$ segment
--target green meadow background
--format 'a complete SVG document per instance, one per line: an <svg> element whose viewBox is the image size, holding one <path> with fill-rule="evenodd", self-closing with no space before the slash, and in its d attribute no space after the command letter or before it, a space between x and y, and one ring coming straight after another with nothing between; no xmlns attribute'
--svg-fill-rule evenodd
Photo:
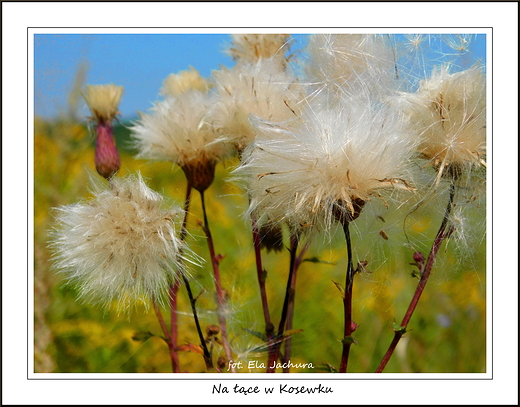
<svg viewBox="0 0 520 407"><path fill-rule="evenodd" d="M52 270L47 236L53 221L52 208L75 203L89 197L89 176L97 176L94 169L94 137L84 122L70 115L54 119L35 118L34 126L34 372L79 373L140 373L171 372L171 365L167 347L160 337L161 331L153 309L138 308L125 315L78 302L75 288L64 284L63 278ZM464 222L481 226L471 232L464 249L455 238L443 244L428 284L406 333L384 372L405 373L486 373L486 276L485 207L471 207ZM410 214L405 223L391 202L389 211L376 199L369 203L353 226L354 262L366 260L368 272L356 275L354 286L353 318L359 327L353 335L358 344L352 347L348 371L354 373L370 373L375 371L393 336L392 325L401 321L418 282L411 274L414 268L410 263L415 249L427 254L439 226L447 199L447 191L440 189L438 203ZM262 341L248 331L264 332L264 326L256 273L251 233L243 214L248 200L239 187L229 181L230 171L237 162L229 161L217 167L216 180L206 193L210 222L217 252L225 256L220 265L223 284L229 296L228 332L236 361L244 361L241 373L265 371L247 369L248 361L266 362L267 354L261 351ZM313 368L291 369L303 373L334 372L339 366L342 348L343 316L342 298L333 281L344 284L346 265L346 250L341 230L334 230L329 234L316 234L298 273L293 328L303 330L292 337L292 363L312 363ZM134 159L135 152L128 149L128 122L116 127L117 144L120 150L122 166L119 176L139 171L151 188L167 196L171 202L182 205L186 185L183 172L169 163L148 162ZM189 218L189 245L207 261L203 267L191 270L191 285L195 295L200 295L197 303L203 330L209 324L218 324L211 267L204 235L197 221L202 219L199 196L194 193ZM280 317L289 265L289 252L285 250L278 253L263 253L264 266L267 271L267 291L272 319L276 327ZM179 304L179 345L198 342L185 289L181 286ZM205 366L200 354L189 352L180 352L181 371L193 373L205 372ZM215 359L224 353L217 344L214 350Z"/></svg>

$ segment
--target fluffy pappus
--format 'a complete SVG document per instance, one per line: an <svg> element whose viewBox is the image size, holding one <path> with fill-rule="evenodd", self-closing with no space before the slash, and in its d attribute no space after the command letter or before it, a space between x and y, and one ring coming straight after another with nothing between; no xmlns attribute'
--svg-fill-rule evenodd
<svg viewBox="0 0 520 407"><path fill-rule="evenodd" d="M268 220L273 223L286 222L293 228L304 230L308 227L321 225L325 230L329 229L333 221L344 216L353 219L358 216L365 202L380 194L381 190L414 189L407 180L407 165L414 148L413 140L405 130L401 118L396 109L364 99L344 97L342 103L333 107L322 107L318 109L308 106L302 116L299 125L287 123L275 123L259 120L254 121L256 140L245 152L243 163L235 172L247 181L251 200L248 214L253 213L262 224Z"/></svg>
<svg viewBox="0 0 520 407"><path fill-rule="evenodd" d="M221 139L212 124L207 120L207 112L215 100L213 95L195 90L190 90L175 97L170 97L156 103L149 113L141 114L140 118L131 128L132 145L139 150L137 158L174 162L182 168L192 186L198 190L205 190L213 181L215 165L232 153L231 144L225 140Z"/></svg>
<svg viewBox="0 0 520 407"><path fill-rule="evenodd" d="M255 135L249 119L250 114L266 120L275 121L284 121L298 116L299 104L304 97L304 90L291 73L279 70L273 60L267 59L251 64L240 64L230 69L224 68L213 72L218 99L209 114L215 126L223 136L227 140L234 144L239 152L254 140Z"/></svg>
<svg viewBox="0 0 520 407"><path fill-rule="evenodd" d="M95 120L99 122L111 122L118 113L118 108L124 89L122 86L117 86L113 84L108 84L106 85L87 85L82 93L83 96Z"/></svg>
<svg viewBox="0 0 520 407"><path fill-rule="evenodd" d="M338 94L348 93L354 95L360 92L379 97L389 94L394 87L393 81L396 75L396 64L394 51L387 37L380 35L358 34L317 34L310 37L307 51L309 58L305 66L305 70L308 80L315 85L315 94L323 91L327 93Z"/></svg>
<svg viewBox="0 0 520 407"><path fill-rule="evenodd" d="M232 44L225 52L238 62L242 62L255 63L260 60L272 58L281 68L285 68L287 61L286 54L290 47L290 34L232 34Z"/></svg>
<svg viewBox="0 0 520 407"><path fill-rule="evenodd" d="M174 73L170 74L163 82L163 86L160 91L161 94L165 96L177 96L190 90L197 90L203 92L208 92L212 85L204 78L200 74L195 68L191 67L189 68L191 69L182 71L176 74Z"/></svg>
<svg viewBox="0 0 520 407"><path fill-rule="evenodd" d="M142 178L138 175L112 179L110 183L95 182L92 189L93 198L83 202L55 208L55 222L50 247L53 253L54 268L64 275L68 283L78 287L79 296L83 301L110 306L115 300L118 311L125 310L140 302L147 306L150 299L162 304L168 299L168 287L186 271L181 262L198 263L196 257L177 236L179 228L175 223L182 218L183 211L174 205L164 209L164 198L146 186Z"/></svg>
<svg viewBox="0 0 520 407"><path fill-rule="evenodd" d="M454 175L458 177L464 172L476 166L485 166L486 142L486 100L485 77L480 67L475 66L468 70L452 74L448 73L448 67L444 67L434 70L430 78L421 82L417 93L402 94L402 102L403 110L411 127L411 131L415 132L420 141L418 148L419 155L436 169L438 174L436 186L443 175Z"/></svg>

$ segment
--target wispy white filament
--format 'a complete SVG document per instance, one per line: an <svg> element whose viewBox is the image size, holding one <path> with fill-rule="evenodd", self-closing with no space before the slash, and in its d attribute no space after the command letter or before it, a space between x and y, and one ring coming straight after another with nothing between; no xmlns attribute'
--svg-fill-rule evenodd
<svg viewBox="0 0 520 407"><path fill-rule="evenodd" d="M393 81L395 77L395 58L394 51L387 36L363 34L318 34L310 37L307 49L309 60L305 67L308 79L315 84L316 92L324 91L328 93L346 93L353 95L362 93L377 97L387 94L393 87Z"/></svg>
<svg viewBox="0 0 520 407"><path fill-rule="evenodd" d="M215 101L214 97L210 94L196 90L189 90L184 93L174 96L167 97L164 101L157 102L149 113L141 114L139 119L131 128L131 135L134 147L139 150L138 158L163 161L171 161L181 166L198 162L216 162L227 156L230 151L228 142L218 139L219 135L208 121L206 116L210 107Z"/></svg>
<svg viewBox="0 0 520 407"><path fill-rule="evenodd" d="M264 59L253 64L245 63L239 64L231 69L224 68L213 72L218 98L210 113L215 126L224 137L235 145L239 150L243 150L247 145L253 141L255 136L249 120L250 114L266 120L281 121L296 117L299 108L299 104L303 97L303 90L292 74L281 70L275 61L271 59Z"/></svg>
<svg viewBox="0 0 520 407"><path fill-rule="evenodd" d="M410 189L406 173L407 164L413 150L413 141L404 128L401 118L396 109L361 98L343 97L342 103L330 107L326 106L317 108L311 106L302 114L301 123L275 123L258 120L254 122L256 141L245 151L243 164L236 171L248 180L251 202L249 211L262 221L281 222L285 221L297 228L322 224L327 228L333 221L333 211L338 205L338 201L343 201L348 211L353 212L354 199L366 201L384 189Z"/></svg>
<svg viewBox="0 0 520 407"><path fill-rule="evenodd" d="M421 82L419 89L415 94L402 94L403 110L407 115L407 120L420 141L418 149L423 158L427 159L438 171L440 177L446 168L455 166L461 169L468 169L474 166L485 165L486 141L486 100L485 77L481 69L476 66L471 69L453 74L448 73L448 67L436 69L430 78Z"/></svg>

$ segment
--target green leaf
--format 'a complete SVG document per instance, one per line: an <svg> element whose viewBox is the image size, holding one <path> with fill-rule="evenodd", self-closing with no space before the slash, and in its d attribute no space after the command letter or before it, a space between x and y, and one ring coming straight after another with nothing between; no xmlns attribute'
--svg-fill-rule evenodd
<svg viewBox="0 0 520 407"><path fill-rule="evenodd" d="M260 332L255 331L245 328L243 328L245 331L260 339L265 342L267 341L267 336L264 334Z"/></svg>
<svg viewBox="0 0 520 407"><path fill-rule="evenodd" d="M351 336L345 336L341 342L344 344L348 344L348 343L352 344L357 345L358 342Z"/></svg>
<svg viewBox="0 0 520 407"><path fill-rule="evenodd" d="M324 264L335 265L335 263L327 261L320 260L318 257L312 257L310 258L306 258L301 261L303 262L320 263Z"/></svg>
<svg viewBox="0 0 520 407"><path fill-rule="evenodd" d="M148 331L147 332L141 331L137 331L132 337L132 338L134 341L143 342L147 341L150 338L156 335Z"/></svg>
<svg viewBox="0 0 520 407"><path fill-rule="evenodd" d="M283 337L284 338L288 338L298 333L304 332L303 331L303 329L294 329L284 332Z"/></svg>
<svg viewBox="0 0 520 407"><path fill-rule="evenodd" d="M400 326L399 324L395 323L393 325L393 330L396 332L401 332L402 334L406 333L406 326Z"/></svg>

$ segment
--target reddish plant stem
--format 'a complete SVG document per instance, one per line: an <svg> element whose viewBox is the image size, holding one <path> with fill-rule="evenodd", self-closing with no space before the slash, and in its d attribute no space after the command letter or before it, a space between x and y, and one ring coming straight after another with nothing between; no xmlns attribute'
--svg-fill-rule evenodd
<svg viewBox="0 0 520 407"><path fill-rule="evenodd" d="M162 330L164 335L164 339L168 346L172 365L172 372L176 373L180 372L179 362L177 353L172 342L172 339L167 327L164 319L160 310L159 306L155 300L153 300L153 306Z"/></svg>
<svg viewBox="0 0 520 407"><path fill-rule="evenodd" d="M287 280L286 290L282 312L275 343L273 346L273 351L269 355L268 364L266 372L269 373L275 373L275 366L280 354L280 349L283 342L283 335L287 320L289 304L291 297L294 297L294 290L291 289L291 285L295 271L296 253L298 244L298 240L297 236L293 235L291 236L290 259L290 263L288 281Z"/></svg>
<svg viewBox="0 0 520 407"><path fill-rule="evenodd" d="M206 235L209 249L214 276L217 298L217 314L221 333L222 343L228 363L232 360L232 353L227 336L226 321L224 315L226 305L226 301L224 297L224 293L222 288L219 267L219 261L215 253L214 244L208 222L204 196L204 191L200 191L204 222L203 230ZM231 372L236 372L231 363L231 366Z"/></svg>
<svg viewBox="0 0 520 407"><path fill-rule="evenodd" d="M265 282L266 282L266 273L263 268L261 256L261 245L257 221L252 216L252 224L253 242L255 255L257 275L259 286L261 299L264 318L266 335L268 344L269 354L273 353L274 326L271 320L268 304Z"/></svg>
<svg viewBox="0 0 520 407"><path fill-rule="evenodd" d="M205 339L201 329L196 308L196 300L193 295L188 278L186 277L185 273L181 272L182 277L188 294L196 328L203 352L203 357L207 368L209 369L213 368L213 364L210 353L207 347ZM187 233L187 222L191 200L192 185L188 182L184 204L184 216L180 236L180 240L184 243ZM174 311L172 308L172 319ZM182 248L179 252L182 253ZM172 330L173 328L173 321L172 323Z"/></svg>
<svg viewBox="0 0 520 407"><path fill-rule="evenodd" d="M291 291L290 300L288 306L287 316L287 320L285 328L287 332L291 330L293 326L294 307L296 288L297 271L303 259L303 257L309 246L309 242L307 242L300 252L294 263L294 272L291 281ZM292 339L290 336L285 339L284 346L284 351L282 363L286 365L283 369L283 373L289 373L290 369L288 366L288 362L290 361L291 349L291 345Z"/></svg>
<svg viewBox="0 0 520 407"><path fill-rule="evenodd" d="M177 316L177 299L178 291L180 286L180 282L177 278L174 283L171 285L169 293L170 295L170 308L171 312L170 317L171 323L170 327L171 331L171 335L170 339L171 343L171 347L170 351L175 353L176 364L173 371L175 373L179 373L180 371L177 352L178 331Z"/></svg>
<svg viewBox="0 0 520 407"><path fill-rule="evenodd" d="M352 299L354 275L355 274L353 266L352 255L352 248L349 227L349 222L345 220L342 224L346 241L348 259L344 295L343 299L344 309L344 329L343 348L339 372L345 374L347 370L350 348L353 342L352 336L354 325L352 319Z"/></svg>
<svg viewBox="0 0 520 407"><path fill-rule="evenodd" d="M454 178L450 186L450 192L449 201L446 209L445 214L432 246L425 265L421 272L421 276L413 297L398 330L395 330L394 337L388 349L376 371L376 373L381 373L386 366L401 338L404 334L421 296L424 290L434 264L437 255L443 241L451 235L453 229L451 228L447 231L449 217L453 204L455 192Z"/></svg>

